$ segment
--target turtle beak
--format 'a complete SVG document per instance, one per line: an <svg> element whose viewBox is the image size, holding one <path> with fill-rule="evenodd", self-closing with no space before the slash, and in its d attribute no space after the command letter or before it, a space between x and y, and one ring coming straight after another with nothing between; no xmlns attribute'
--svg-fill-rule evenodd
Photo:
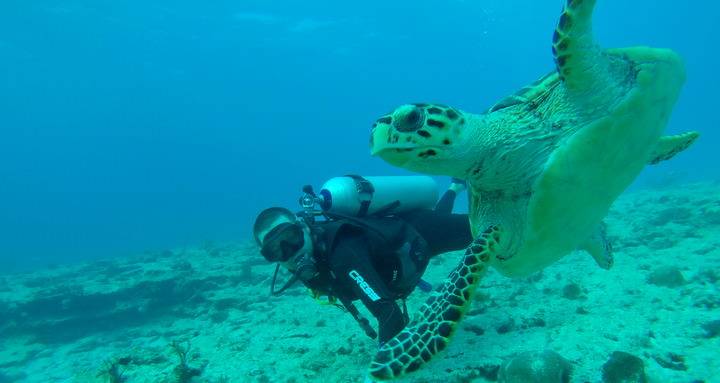
<svg viewBox="0 0 720 383"><path fill-rule="evenodd" d="M413 157L412 150L406 150L404 151L396 149L386 149L374 152L371 154L379 157L390 164L395 166L402 167Z"/></svg>

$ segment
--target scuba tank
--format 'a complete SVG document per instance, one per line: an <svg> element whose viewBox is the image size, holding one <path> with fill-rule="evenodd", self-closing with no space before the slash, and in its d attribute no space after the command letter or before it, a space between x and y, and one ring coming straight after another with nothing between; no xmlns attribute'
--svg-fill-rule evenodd
<svg viewBox="0 0 720 383"><path fill-rule="evenodd" d="M428 176L382 176L364 177L355 174L332 178L325 183L319 193L315 194L311 185L304 185L303 194L299 199L299 203L304 209L295 215L308 226L313 225L317 216L322 216L327 220L343 218L374 231L382 238L387 241L383 232L365 222L361 217L372 215L389 215L423 208L432 209L438 198L438 189L435 180ZM290 281L278 291L274 290L279 264L271 286L271 294L278 295L298 279L304 282L313 278L317 272L314 259L310 255L297 260L297 269Z"/></svg>
<svg viewBox="0 0 720 383"><path fill-rule="evenodd" d="M438 188L434 179L428 176L378 176L364 177L356 175L348 175L329 179L316 195L311 185L305 185L302 190L303 194L298 200L303 210L297 213L298 218L311 226L319 216L326 220L345 219L356 223L376 232L380 237L385 238L385 234L377 228L369 225L361 218L372 215L381 216L411 211L417 209L433 209L438 199ZM369 337L374 339L378 336L367 319L363 317L351 301L327 295L321 292L310 289L309 293L318 302L342 307L350 313ZM297 262L298 267L292 278L279 290L274 289L280 265L277 265L271 287L271 295L278 295L298 280L305 282L316 275L317 269L313 257L304 257ZM431 290L431 285L421 280L420 288L426 291ZM403 311L407 322L407 309L403 298ZM327 301L321 300L322 296L327 296Z"/></svg>
<svg viewBox="0 0 720 383"><path fill-rule="evenodd" d="M322 187L317 196L317 202L324 213L337 214L360 217L376 214L390 214L424 208L432 209L438 200L438 188L434 179L428 176L376 176L364 177L356 175L349 175L330 179Z"/></svg>

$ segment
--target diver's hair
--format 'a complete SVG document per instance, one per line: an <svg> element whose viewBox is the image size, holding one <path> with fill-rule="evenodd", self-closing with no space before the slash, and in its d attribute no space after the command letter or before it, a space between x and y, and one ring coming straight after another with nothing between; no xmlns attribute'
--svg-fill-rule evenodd
<svg viewBox="0 0 720 383"><path fill-rule="evenodd" d="M285 208L281 207L272 207L262 211L257 217L254 224L253 231L254 237L257 243L260 244L259 233L267 229L269 225L281 217L285 217L292 221L296 220L295 219L295 215L289 210Z"/></svg>

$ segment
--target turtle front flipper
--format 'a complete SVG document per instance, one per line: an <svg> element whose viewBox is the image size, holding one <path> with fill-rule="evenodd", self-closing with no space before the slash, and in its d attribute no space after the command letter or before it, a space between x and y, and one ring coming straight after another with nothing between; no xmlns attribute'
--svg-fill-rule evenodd
<svg viewBox="0 0 720 383"><path fill-rule="evenodd" d="M565 4L557 27L554 33L552 50L557 71L561 79L569 90L585 88L600 79L592 78L598 75L596 67L600 52L594 41L592 33L592 13L596 0L567 0Z"/></svg>
<svg viewBox="0 0 720 383"><path fill-rule="evenodd" d="M475 289L486 270L490 259L497 251L502 229L497 226L490 226L467 248L459 265L451 272L439 291L428 299L413 322L395 337L382 346L372 362L369 373L372 380L381 381L393 379L417 370L446 348L452 336L456 331L472 301Z"/></svg>
<svg viewBox="0 0 720 383"><path fill-rule="evenodd" d="M631 61L620 55L601 50L594 40L592 29L592 15L596 0L567 0L565 4L557 27L554 33L552 50L557 71L568 95L580 110L591 115L597 112L596 108L608 108L603 104L596 101L618 99L628 90L628 86L618 86L622 84L632 84L628 80L634 76L633 65Z"/></svg>
<svg viewBox="0 0 720 383"><path fill-rule="evenodd" d="M649 164L656 164L669 159L691 146L699 136L699 132L692 131L682 134L661 137L655 149L650 157Z"/></svg>

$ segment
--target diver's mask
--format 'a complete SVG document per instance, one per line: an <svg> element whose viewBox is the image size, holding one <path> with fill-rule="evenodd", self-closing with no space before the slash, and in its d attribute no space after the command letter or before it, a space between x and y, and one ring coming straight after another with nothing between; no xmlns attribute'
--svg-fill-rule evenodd
<svg viewBox="0 0 720 383"><path fill-rule="evenodd" d="M292 223L283 223L272 229L264 238L261 253L268 260L272 262L278 262L270 292L274 295L278 294L288 288L298 280L306 282L316 276L318 272L312 253L312 242L309 234L304 230L305 224L298 222ZM274 289L275 282L281 265L293 273L292 277L280 290L276 291Z"/></svg>
<svg viewBox="0 0 720 383"><path fill-rule="evenodd" d="M299 250L303 248L305 244L304 233L303 227L297 221L292 223L283 223L277 226L267 233L264 238L261 253L269 262L285 262L297 254Z"/></svg>

